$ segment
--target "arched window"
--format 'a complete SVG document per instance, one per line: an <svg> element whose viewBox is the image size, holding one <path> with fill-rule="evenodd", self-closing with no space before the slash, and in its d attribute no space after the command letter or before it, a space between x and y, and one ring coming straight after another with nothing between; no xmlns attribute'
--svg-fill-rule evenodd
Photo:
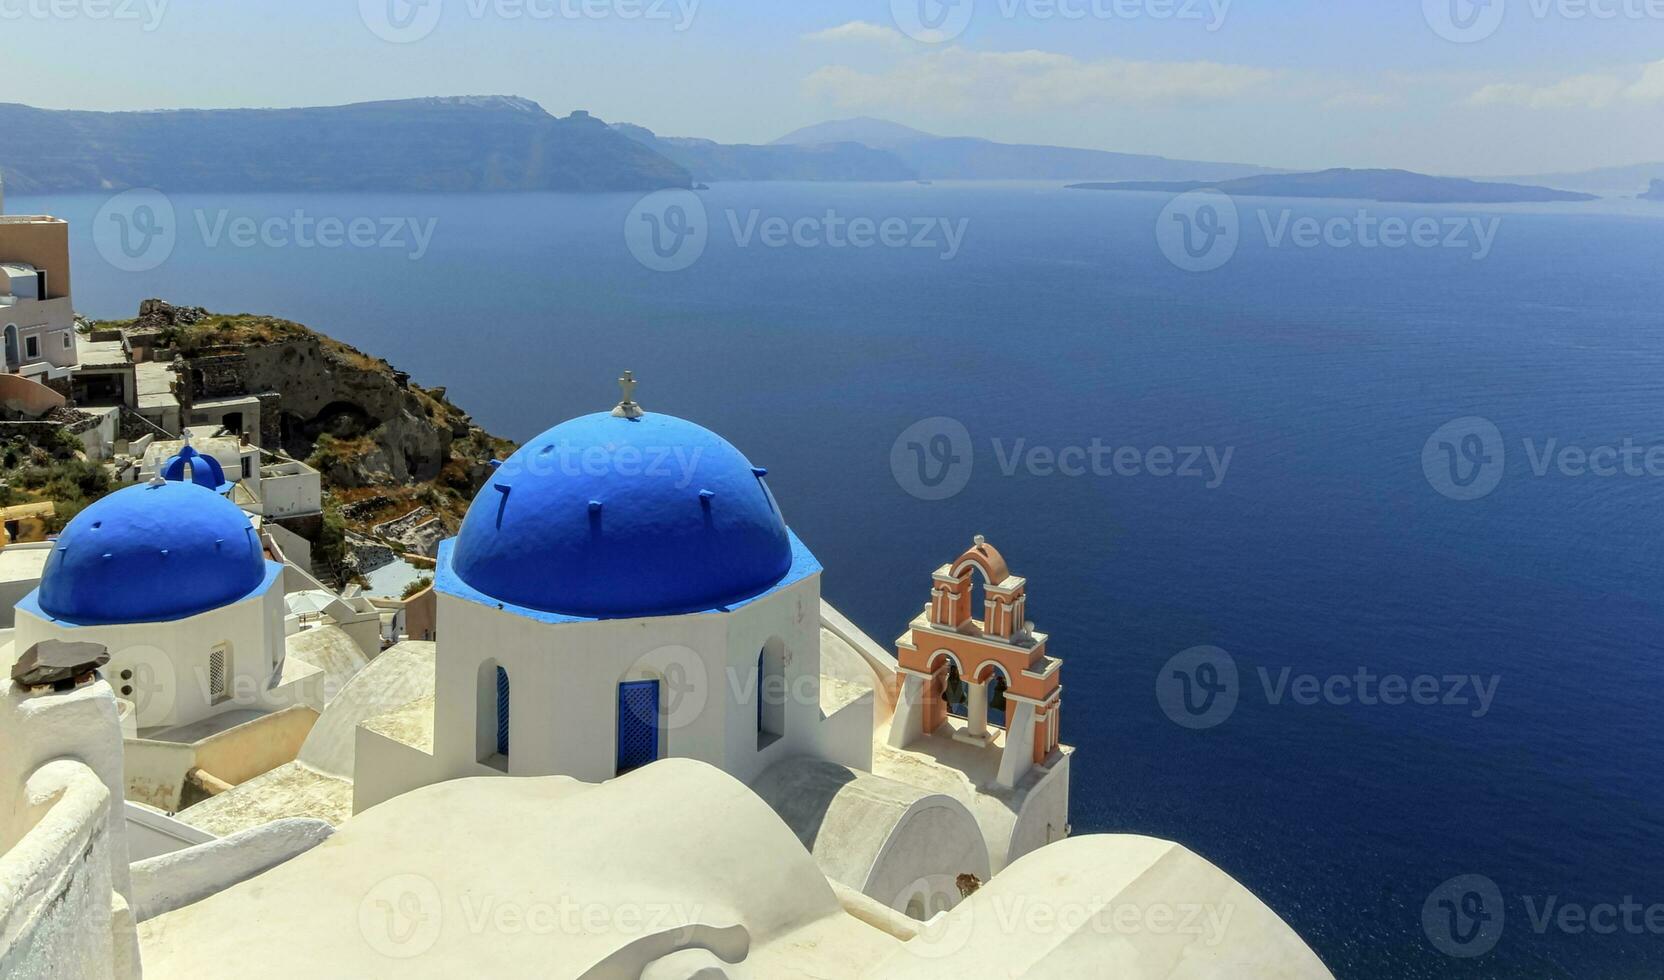
<svg viewBox="0 0 1664 980"><path fill-rule="evenodd" d="M480 665L477 688L477 753L479 761L506 772L510 751L510 717L511 687L508 672L494 661L488 660Z"/></svg>
<svg viewBox="0 0 1664 980"><path fill-rule="evenodd" d="M788 690L785 668L785 653L783 641L772 638L760 651L757 664L757 725L759 750L785 735L786 709Z"/></svg>

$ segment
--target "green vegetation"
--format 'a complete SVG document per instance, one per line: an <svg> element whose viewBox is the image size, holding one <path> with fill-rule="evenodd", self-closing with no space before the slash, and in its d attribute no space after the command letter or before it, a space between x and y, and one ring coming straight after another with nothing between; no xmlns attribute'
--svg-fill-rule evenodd
<svg viewBox="0 0 1664 980"><path fill-rule="evenodd" d="M55 504L55 515L47 521L48 533L55 533L84 508L114 489L104 467L87 461L79 455L83 447L79 439L63 428L48 428L36 440L18 435L0 447L0 463L6 483L0 491L0 505L9 506L16 504L49 501Z"/></svg>
<svg viewBox="0 0 1664 980"><path fill-rule="evenodd" d="M407 600L431 587L434 580L430 577L421 577L407 585L401 596L402 599Z"/></svg>
<svg viewBox="0 0 1664 980"><path fill-rule="evenodd" d="M321 527L317 538L313 543L312 552L314 563L328 568L341 578L347 553L346 531L348 526L337 502L325 498Z"/></svg>

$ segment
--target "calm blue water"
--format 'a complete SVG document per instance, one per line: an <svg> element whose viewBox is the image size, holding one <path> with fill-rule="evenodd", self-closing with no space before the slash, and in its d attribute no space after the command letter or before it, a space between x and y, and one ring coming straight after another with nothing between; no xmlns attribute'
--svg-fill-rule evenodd
<svg viewBox="0 0 1664 980"><path fill-rule="evenodd" d="M618 371L635 369L644 405L709 424L764 466L793 526L826 564L825 592L882 643L894 638L927 597L930 571L984 532L1030 580L1031 613L1066 663L1065 739L1077 746L1072 814L1076 833L1133 831L1179 840L1231 871L1289 920L1341 977L1657 977L1664 972L1664 936L1624 930L1606 936L1532 922L1542 904L1664 903L1664 694L1664 477L1534 476L1522 443L1664 446L1664 207L1468 211L1373 207L1373 215L1500 218L1494 250L1268 247L1255 218L1235 259L1211 274L1184 273L1161 256L1153 232L1166 199L1019 186L721 185L704 195L715 225L704 257L681 273L652 273L632 258L621 232L632 196L177 198L181 242L165 265L144 274L119 273L101 259L89 233L97 198L13 201L12 210L49 209L77 221L75 286L83 313L129 317L142 297L289 316L391 360L425 384L443 385L488 428L516 439L615 401ZM300 207L310 216L435 218L432 246L419 262L402 250L208 247L192 213L285 217ZM724 210L768 215L968 219L962 250L737 247ZM1474 706L1270 703L1257 676L1467 673L1500 679L1488 714ZM1113 446L1233 449L1225 480L1003 473L993 442L1062 447ZM1436 493L1421 469L1423 444L1446 421L1485 416L1506 439L1506 475L1490 497L1461 504ZM1169 657L1201 644L1229 650L1243 677L1236 713L1212 730L1171 723L1156 700L1157 677ZM1441 883L1465 873L1489 877L1504 896L1506 926L1494 952L1468 961L1441 955L1423 931L1422 905ZM932 415L958 419L973 437L974 467L964 491L944 502L915 499L892 476L891 450L903 428ZM1356 205L1293 202L1296 216L1354 215Z"/></svg>

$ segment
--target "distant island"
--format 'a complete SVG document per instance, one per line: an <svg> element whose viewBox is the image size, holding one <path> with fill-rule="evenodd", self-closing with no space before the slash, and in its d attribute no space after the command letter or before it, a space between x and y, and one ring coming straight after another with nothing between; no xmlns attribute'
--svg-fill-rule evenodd
<svg viewBox="0 0 1664 980"><path fill-rule="evenodd" d="M1152 191L1176 193L1213 189L1235 196L1258 197L1359 199L1388 203L1461 204L1492 204L1597 201L1595 195L1517 184L1483 182L1460 178L1439 177L1400 170L1358 170L1341 168L1312 173L1273 174L1213 182L1199 181L1140 181L1069 184L1071 189L1106 191Z"/></svg>
<svg viewBox="0 0 1664 980"><path fill-rule="evenodd" d="M583 112L559 119L527 99L492 96L418 99L319 108L95 112L45 110L0 103L0 168L12 193L29 194L111 191L142 187L171 192L362 191L366 192L633 191L691 187L688 171Z"/></svg>
<svg viewBox="0 0 1664 980"><path fill-rule="evenodd" d="M1639 200L1658 201L1664 201L1664 179L1654 179L1651 183L1649 190L1639 195Z"/></svg>

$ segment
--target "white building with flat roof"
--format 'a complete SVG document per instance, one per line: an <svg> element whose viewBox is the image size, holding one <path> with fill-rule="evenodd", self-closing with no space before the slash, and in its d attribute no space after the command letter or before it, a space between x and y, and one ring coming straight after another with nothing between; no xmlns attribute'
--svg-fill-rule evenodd
<svg viewBox="0 0 1664 980"><path fill-rule="evenodd" d="M0 339L3 343L4 371L42 381L64 379L78 360L71 287L68 222L48 216L0 216Z"/></svg>

